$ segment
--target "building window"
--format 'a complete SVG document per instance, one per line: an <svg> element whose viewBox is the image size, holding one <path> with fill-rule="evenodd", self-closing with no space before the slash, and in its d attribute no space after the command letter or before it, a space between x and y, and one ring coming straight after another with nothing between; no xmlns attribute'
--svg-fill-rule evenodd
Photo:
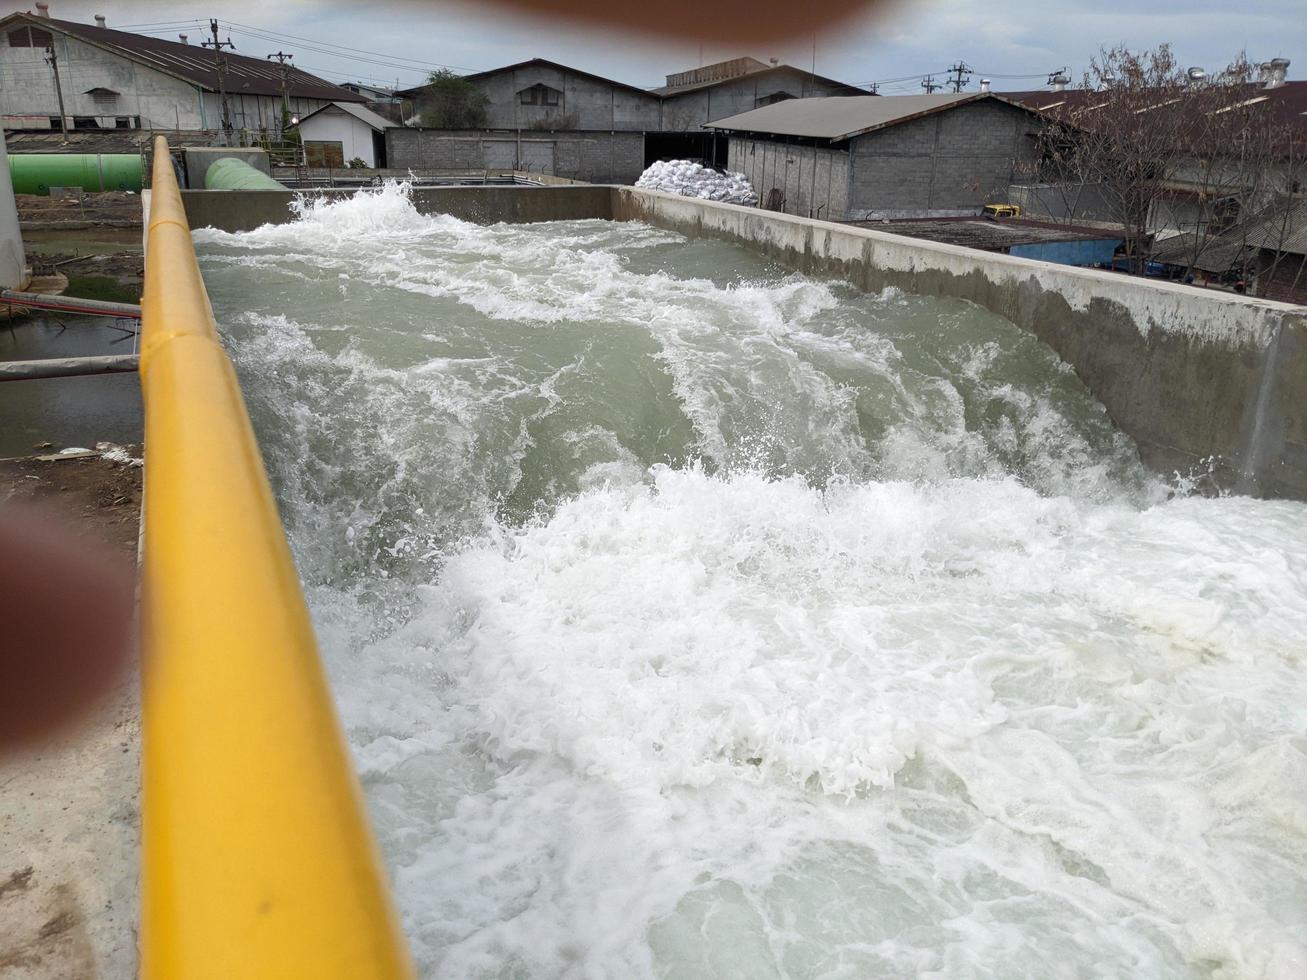
<svg viewBox="0 0 1307 980"><path fill-rule="evenodd" d="M321 141L303 140L307 165L311 167L320 168L341 169L344 165L343 145L342 141Z"/></svg>
<svg viewBox="0 0 1307 980"><path fill-rule="evenodd" d="M98 119L92 116L73 116L73 129L101 129Z"/></svg>
<svg viewBox="0 0 1307 980"><path fill-rule="evenodd" d="M768 95L760 97L756 99L756 107L760 107L773 104L795 98L789 92L779 91Z"/></svg>
<svg viewBox="0 0 1307 980"><path fill-rule="evenodd" d="M49 32L39 29L25 26L8 32L9 47L34 47L43 49L52 45L52 36Z"/></svg>
<svg viewBox="0 0 1307 980"><path fill-rule="evenodd" d="M519 91L520 104L527 105L559 106L562 93L558 90L542 84L537 84Z"/></svg>

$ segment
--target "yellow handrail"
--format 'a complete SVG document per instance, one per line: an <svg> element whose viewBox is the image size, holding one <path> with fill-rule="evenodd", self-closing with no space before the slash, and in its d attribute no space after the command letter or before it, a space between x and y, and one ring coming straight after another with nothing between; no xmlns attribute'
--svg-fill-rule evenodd
<svg viewBox="0 0 1307 980"><path fill-rule="evenodd" d="M413 971L364 814L363 802L320 662L300 586L232 366L222 349L196 260L166 140L155 141L144 297L140 372L147 420L143 574L143 759L141 975L149 980L411 977Z"/></svg>

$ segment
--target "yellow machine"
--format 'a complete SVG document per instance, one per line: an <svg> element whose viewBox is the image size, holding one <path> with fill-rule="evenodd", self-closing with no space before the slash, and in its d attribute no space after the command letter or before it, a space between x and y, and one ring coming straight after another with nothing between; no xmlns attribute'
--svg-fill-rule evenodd
<svg viewBox="0 0 1307 980"><path fill-rule="evenodd" d="M982 213L985 217L990 218L1020 217L1021 213L1021 208L1017 205L1005 203L992 203L984 205Z"/></svg>

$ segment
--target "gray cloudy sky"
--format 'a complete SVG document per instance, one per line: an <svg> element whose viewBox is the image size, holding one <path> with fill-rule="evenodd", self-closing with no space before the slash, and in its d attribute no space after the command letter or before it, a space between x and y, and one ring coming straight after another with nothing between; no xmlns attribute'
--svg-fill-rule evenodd
<svg viewBox="0 0 1307 980"><path fill-rule="evenodd" d="M881 13L860 17L833 35L816 37L816 71L855 84L913 76L881 86L883 93L920 92L919 75L931 71L939 77L959 58L994 80L995 90L1041 87L1047 72L1066 66L1077 79L1098 47L1122 42L1140 48L1171 41L1181 62L1211 69L1225 65L1244 48L1255 62L1279 55L1293 60L1290 77L1307 78L1307 0L1191 0L1179 3L1144 5L1135 0L1097 0L1093 4L1024 0L900 0ZM52 16L90 22L96 12L107 15L110 26L174 37L180 30L190 33L193 44L210 16L217 16L241 53L261 57L278 49L295 53L295 64L335 81L351 79L412 85L436 64L476 71L539 56L648 88L662 83L665 74L700 64L699 43L624 36L533 17L475 2L344 3L303 0L225 0L221 3L51 0ZM707 62L745 54L811 67L813 57L812 36L768 48L709 45L702 53Z"/></svg>

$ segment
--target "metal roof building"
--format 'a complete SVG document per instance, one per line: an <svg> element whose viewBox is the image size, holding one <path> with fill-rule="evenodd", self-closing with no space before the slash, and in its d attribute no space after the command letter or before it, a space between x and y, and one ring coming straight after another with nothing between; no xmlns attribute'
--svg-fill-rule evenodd
<svg viewBox="0 0 1307 980"><path fill-rule="evenodd" d="M296 126L302 138L309 166L339 169L352 160L361 159L368 168L386 167L385 132L393 123L364 106L352 103L331 102L316 110L299 120Z"/></svg>
<svg viewBox="0 0 1307 980"><path fill-rule="evenodd" d="M225 51L221 57L199 45L114 30L101 23L89 25L18 12L0 20L0 114L5 117L5 129L59 129L60 95L70 129L114 129L215 130L222 127L223 111L219 90L225 88L232 129L275 129L280 126L283 85L293 114L303 116L330 102L365 102L361 96L291 66L282 66L263 57ZM46 63L48 46L55 50L56 67Z"/></svg>
<svg viewBox="0 0 1307 980"><path fill-rule="evenodd" d="M923 94L899 96L864 96L827 98L811 98L801 101L783 101L708 123L709 128L771 135L803 137L834 143L969 102L998 96L973 94Z"/></svg>
<svg viewBox="0 0 1307 980"><path fill-rule="evenodd" d="M794 214L839 220L876 220L973 216L987 203L1005 200L1008 186L1034 165L1040 117L1025 107L991 93L791 99L708 122L708 128L729 136L728 168L745 173L759 193L764 207Z"/></svg>

